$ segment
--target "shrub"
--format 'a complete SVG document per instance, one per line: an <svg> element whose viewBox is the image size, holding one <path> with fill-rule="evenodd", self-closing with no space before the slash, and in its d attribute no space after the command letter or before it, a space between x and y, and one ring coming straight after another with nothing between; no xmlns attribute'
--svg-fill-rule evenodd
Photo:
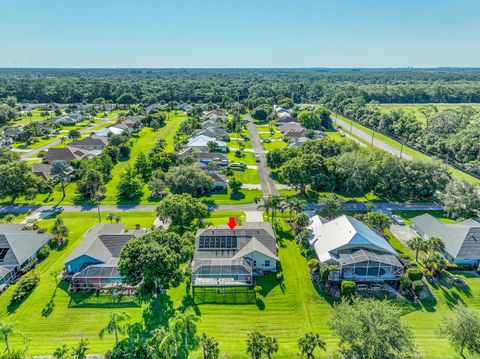
<svg viewBox="0 0 480 359"><path fill-rule="evenodd" d="M419 269L415 268L408 268L407 271L407 275L410 280L413 281L421 280L423 278L423 274L422 273Z"/></svg>
<svg viewBox="0 0 480 359"><path fill-rule="evenodd" d="M25 298L35 287L40 281L40 277L37 272L33 271L26 274L18 281L17 285L14 289L12 295L11 302L18 302Z"/></svg>
<svg viewBox="0 0 480 359"><path fill-rule="evenodd" d="M341 292L343 296L350 296L354 294L356 290L356 283L352 281L345 280L341 282Z"/></svg>
<svg viewBox="0 0 480 359"><path fill-rule="evenodd" d="M38 158L42 158L46 156L46 151L42 150L38 152L37 156Z"/></svg>
<svg viewBox="0 0 480 359"><path fill-rule="evenodd" d="M277 272L276 274L276 278L278 282L281 282L283 279L283 273L281 272Z"/></svg>
<svg viewBox="0 0 480 359"><path fill-rule="evenodd" d="M37 254L37 257L40 261L45 259L46 258L47 258L51 251L51 249L49 245L47 244L40 248L40 249Z"/></svg>
<svg viewBox="0 0 480 359"><path fill-rule="evenodd" d="M422 281L418 280L416 281L414 281L412 287L415 293L419 293L423 290L424 286Z"/></svg>
<svg viewBox="0 0 480 359"><path fill-rule="evenodd" d="M409 289L412 285L412 282L408 276L402 276L400 279L400 285L402 290L405 291Z"/></svg>

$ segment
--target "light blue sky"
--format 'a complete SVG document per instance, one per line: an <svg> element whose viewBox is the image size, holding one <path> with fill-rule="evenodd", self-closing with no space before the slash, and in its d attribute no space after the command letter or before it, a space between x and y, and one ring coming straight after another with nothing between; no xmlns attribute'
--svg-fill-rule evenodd
<svg viewBox="0 0 480 359"><path fill-rule="evenodd" d="M480 0L203 0L0 0L0 66L5 67L395 67L480 66Z"/></svg>

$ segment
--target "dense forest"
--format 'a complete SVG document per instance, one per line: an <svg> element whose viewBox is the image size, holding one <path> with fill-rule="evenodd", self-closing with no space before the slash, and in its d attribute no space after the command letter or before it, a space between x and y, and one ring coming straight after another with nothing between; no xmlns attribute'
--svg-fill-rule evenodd
<svg viewBox="0 0 480 359"><path fill-rule="evenodd" d="M124 104L138 103L149 104L162 101L208 102L223 103L230 101L248 101L252 99L267 98L274 101L284 97L293 97L294 102L326 102L341 93L350 98L361 97L365 102L378 101L382 103L480 102L480 70L476 69L445 69L337 69L176 69L0 69L0 98L15 96L19 102L35 102L46 103L50 102L67 103L92 102L101 100Z"/></svg>

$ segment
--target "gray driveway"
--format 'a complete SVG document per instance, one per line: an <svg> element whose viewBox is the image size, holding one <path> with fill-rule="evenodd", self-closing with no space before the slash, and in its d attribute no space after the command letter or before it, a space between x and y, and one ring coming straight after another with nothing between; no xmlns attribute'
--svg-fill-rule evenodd
<svg viewBox="0 0 480 359"><path fill-rule="evenodd" d="M409 226L405 225L392 224L390 227L390 230L395 237L403 244L405 244L409 241L414 237L416 236L416 234Z"/></svg>

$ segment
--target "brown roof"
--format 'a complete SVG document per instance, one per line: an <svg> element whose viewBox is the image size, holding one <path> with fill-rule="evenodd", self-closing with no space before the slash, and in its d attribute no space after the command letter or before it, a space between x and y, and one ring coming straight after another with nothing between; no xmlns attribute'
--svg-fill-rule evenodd
<svg viewBox="0 0 480 359"><path fill-rule="evenodd" d="M83 158L86 154L85 152L77 148L64 147L66 148L49 148L45 156L45 161L49 163L58 160L62 160L68 162L76 159Z"/></svg>

